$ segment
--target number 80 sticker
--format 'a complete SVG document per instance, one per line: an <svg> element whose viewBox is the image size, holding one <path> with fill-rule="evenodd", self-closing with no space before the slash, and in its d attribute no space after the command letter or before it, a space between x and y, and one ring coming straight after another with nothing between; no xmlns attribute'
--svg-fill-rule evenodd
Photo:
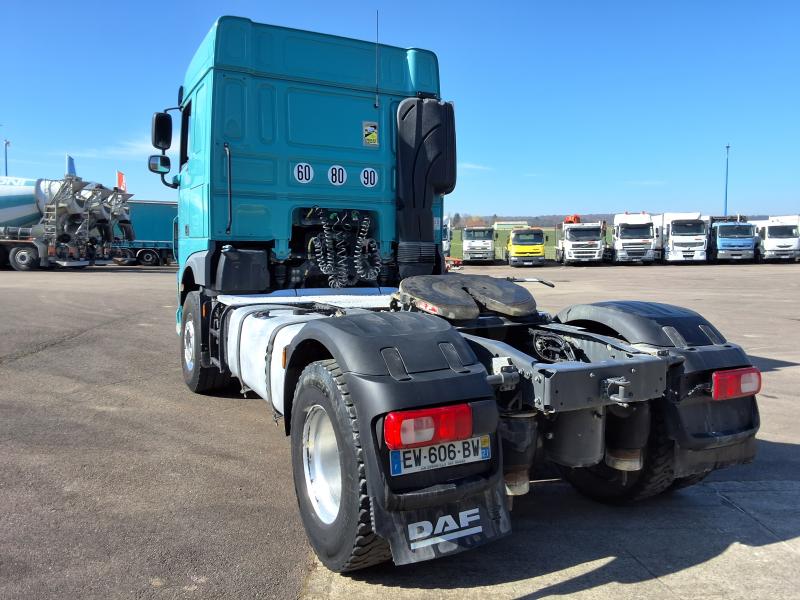
<svg viewBox="0 0 800 600"><path fill-rule="evenodd" d="M362 184L366 187L370 188L374 187L377 183L378 179L377 171L372 168L366 168L361 171L360 179Z"/></svg>
<svg viewBox="0 0 800 600"><path fill-rule="evenodd" d="M337 165L332 165L328 171L328 178L330 183L336 186L341 186L346 182L347 178L347 173L343 166Z"/></svg>

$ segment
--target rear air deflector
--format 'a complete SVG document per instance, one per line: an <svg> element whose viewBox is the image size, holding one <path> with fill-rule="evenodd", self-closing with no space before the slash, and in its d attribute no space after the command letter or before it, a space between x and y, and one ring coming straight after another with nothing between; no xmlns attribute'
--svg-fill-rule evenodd
<svg viewBox="0 0 800 600"><path fill-rule="evenodd" d="M451 274L439 276L432 275L411 277L400 282L399 295L402 304L413 303L421 310L452 320L469 320L477 318L483 309L512 317L523 317L533 315L537 312L536 302L528 290L507 280L480 275L459 275Z"/></svg>
<svg viewBox="0 0 800 600"><path fill-rule="evenodd" d="M452 105L427 98L407 98L399 104L397 118L397 218L398 238L397 257L400 278L434 273L437 265L441 265L443 261L436 259L437 252L434 237L432 204L436 196L452 192L456 182L456 157L454 115Z"/></svg>

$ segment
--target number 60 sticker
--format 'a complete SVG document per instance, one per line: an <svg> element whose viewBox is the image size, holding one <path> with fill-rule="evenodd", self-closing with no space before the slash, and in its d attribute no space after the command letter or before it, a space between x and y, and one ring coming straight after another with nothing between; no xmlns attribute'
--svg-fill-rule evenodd
<svg viewBox="0 0 800 600"><path fill-rule="evenodd" d="M306 163L297 163L293 169L293 173L295 178L298 182L303 184L308 183L312 181L314 176L314 172L313 168L310 164Z"/></svg>
<svg viewBox="0 0 800 600"><path fill-rule="evenodd" d="M370 188L374 187L377 183L378 179L377 171L372 168L364 168L361 172L360 178L362 184L366 187Z"/></svg>

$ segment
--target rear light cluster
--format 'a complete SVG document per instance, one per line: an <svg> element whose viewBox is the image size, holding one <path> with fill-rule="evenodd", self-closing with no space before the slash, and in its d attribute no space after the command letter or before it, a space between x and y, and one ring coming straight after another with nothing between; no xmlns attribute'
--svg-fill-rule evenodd
<svg viewBox="0 0 800 600"><path fill-rule="evenodd" d="M753 367L717 371L712 374L712 400L725 400L754 395L760 392L761 386L761 373L757 368Z"/></svg>
<svg viewBox="0 0 800 600"><path fill-rule="evenodd" d="M471 407L467 404L459 404L445 407L392 412L387 415L384 422L384 439L389 449L394 450L410 448L466 439L472 436L473 423Z"/></svg>

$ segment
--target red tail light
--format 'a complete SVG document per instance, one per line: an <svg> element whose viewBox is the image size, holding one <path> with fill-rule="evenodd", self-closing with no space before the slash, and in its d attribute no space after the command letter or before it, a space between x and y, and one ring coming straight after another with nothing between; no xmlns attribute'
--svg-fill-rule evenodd
<svg viewBox="0 0 800 600"><path fill-rule="evenodd" d="M436 408L392 412L387 415L384 422L384 438L389 449L395 450L422 446L470 438L472 434L472 412L469 404L459 404L451 406Z"/></svg>
<svg viewBox="0 0 800 600"><path fill-rule="evenodd" d="M761 373L757 368L753 367L717 371L712 374L712 400L724 400L754 395L760 392L761 386Z"/></svg>

